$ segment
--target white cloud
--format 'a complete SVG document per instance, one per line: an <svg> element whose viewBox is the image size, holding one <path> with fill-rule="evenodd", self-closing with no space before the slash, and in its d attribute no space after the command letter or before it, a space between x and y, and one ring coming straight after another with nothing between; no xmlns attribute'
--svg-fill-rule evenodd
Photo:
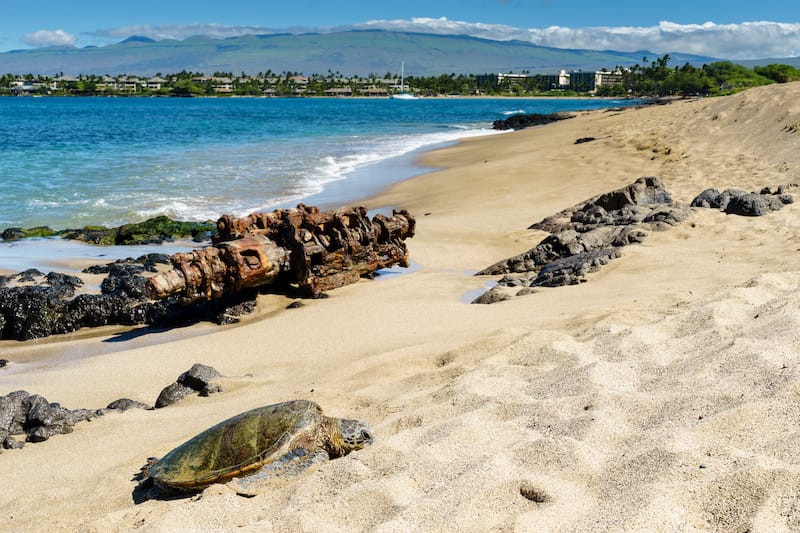
<svg viewBox="0 0 800 533"><path fill-rule="evenodd" d="M133 36L147 37L156 40L169 39L180 40L199 35L220 39L251 34L267 34L274 33L278 31L258 26L234 26L218 24L184 24L165 26L138 25L99 30L88 35L105 39L121 40Z"/></svg>
<svg viewBox="0 0 800 533"><path fill-rule="evenodd" d="M458 34L494 40L519 40L530 41L530 30L504 25L455 21L443 17L438 19L428 18L413 18L409 20L374 20L352 26L359 29L381 29L412 32L419 32L441 34Z"/></svg>
<svg viewBox="0 0 800 533"><path fill-rule="evenodd" d="M800 56L800 23L784 23L761 21L736 24L716 24L712 22L701 24L680 24L664 21L655 26L629 27L594 27L574 28L555 26L544 28L521 28L505 25L456 21L445 18L414 18L407 20L375 20L357 24L332 28L314 28L300 27L277 29L258 26L236 26L217 24L193 24L162 26L141 25L101 30L91 33L92 37L107 40L121 40L134 35L156 39L172 39L181 40L194 35L203 35L214 38L225 38L251 34L329 32L356 29L376 29L443 34L457 34L502 41L517 40L558 48L613 50L632 52L644 50L659 54L677 52L729 59L747 59ZM74 37L61 33L72 40L68 44L74 43Z"/></svg>
<svg viewBox="0 0 800 533"><path fill-rule="evenodd" d="M550 47L628 51L648 50L657 53L678 52L732 59L744 59L774 57L791 57L800 55L800 23L784 23L761 21L736 24L716 24L712 22L685 25L664 21L655 26L641 27L596 27L574 28L555 26L544 28L519 28L510 26L454 21L448 19L414 18L410 20L377 20L358 25L363 28L387 29L445 34L463 34L494 40L519 40Z"/></svg>
<svg viewBox="0 0 800 533"><path fill-rule="evenodd" d="M58 46L74 46L76 41L75 36L60 29L58 30L41 30L24 35L21 39L24 44L33 47Z"/></svg>

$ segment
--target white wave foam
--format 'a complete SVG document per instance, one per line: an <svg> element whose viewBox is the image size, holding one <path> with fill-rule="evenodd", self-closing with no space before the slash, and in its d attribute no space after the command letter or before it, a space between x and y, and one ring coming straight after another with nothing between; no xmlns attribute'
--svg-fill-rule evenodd
<svg viewBox="0 0 800 533"><path fill-rule="evenodd" d="M307 194L301 194L287 195L273 198L262 204L254 206L240 208L233 210L234 215L242 217L255 212L265 212L273 210L282 206L289 205L300 202L305 198L313 193ZM317 192L321 192L322 188L321 186Z"/></svg>
<svg viewBox="0 0 800 533"><path fill-rule="evenodd" d="M453 125L446 131L424 134L400 136L391 136L377 139L365 140L367 151L356 154L348 154L336 157L327 155L304 179L302 185L307 195L315 194L323 191L325 183L345 179L354 172L370 165L376 164L423 149L452 142L465 138L503 133L495 130L484 129L466 125Z"/></svg>
<svg viewBox="0 0 800 533"><path fill-rule="evenodd" d="M136 216L144 220L158 216L166 216L174 220L191 221L197 221L216 220L221 214L219 209L210 202L199 199L162 199L164 200L152 202L153 207L139 209L135 211ZM125 223L130 222L128 219Z"/></svg>
<svg viewBox="0 0 800 533"><path fill-rule="evenodd" d="M506 133L465 124L453 125L434 133L397 136L351 137L322 148L322 151L337 151L336 155L325 155L314 161L308 153L301 155L300 159L293 158L277 161L270 159L267 164L254 158L251 165L232 165L224 160L216 161L211 165L181 169L177 182L192 183L201 180L212 181L209 176L224 176L230 186L239 181L246 182L223 191L199 188L197 197L163 194L158 196L135 194L136 198L127 198L123 201L116 197L98 200L95 206L108 212L109 208L115 208L114 220L105 222L112 226L130 222L133 217L142 220L162 215L178 220L198 221L215 220L225 212L238 216L245 216L253 212L266 211L300 202L311 196L323 193L327 184L348 178L358 171L413 152L470 137ZM165 175L157 178L163 185ZM130 211L123 205L134 206Z"/></svg>
<svg viewBox="0 0 800 533"><path fill-rule="evenodd" d="M507 116L519 114L524 114L526 111L522 109L520 109L516 110L506 111L502 113L503 115Z"/></svg>

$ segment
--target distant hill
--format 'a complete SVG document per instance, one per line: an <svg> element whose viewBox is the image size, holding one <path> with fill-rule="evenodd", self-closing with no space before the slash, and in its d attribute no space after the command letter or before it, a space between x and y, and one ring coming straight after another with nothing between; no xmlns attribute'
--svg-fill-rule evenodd
<svg viewBox="0 0 800 533"><path fill-rule="evenodd" d="M215 39L199 36L180 41L131 37L120 43L91 48L55 47L0 53L0 73L53 75L62 72L68 75L89 74L127 74L148 76L157 72L168 73L186 70L210 73L218 71L255 73L292 71L307 74L325 74L329 70L346 75L359 75L396 73L404 60L407 74L421 76L457 73L519 72L525 70L535 73L550 73L562 68L569 70L594 70L640 63L644 55L653 60L660 55L644 51L630 53L626 52L550 48L519 41L498 41L462 36L368 30L330 33L251 35L225 39ZM713 58L675 53L670 55L672 64L681 65L687 62L698 65L716 60Z"/></svg>
<svg viewBox="0 0 800 533"><path fill-rule="evenodd" d="M139 43L154 43L158 41L147 37L139 36L134 35L122 41L121 40L121 44L134 43L138 42Z"/></svg>
<svg viewBox="0 0 800 533"><path fill-rule="evenodd" d="M800 68L800 57L791 57L789 58L770 58L754 60L741 60L736 62L741 64L750 68L757 66L765 66L771 64L782 64L794 66L796 68Z"/></svg>

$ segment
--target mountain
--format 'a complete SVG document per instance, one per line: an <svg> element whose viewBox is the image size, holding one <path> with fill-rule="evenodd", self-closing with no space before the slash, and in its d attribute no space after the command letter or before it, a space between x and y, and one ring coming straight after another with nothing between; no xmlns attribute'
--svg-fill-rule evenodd
<svg viewBox="0 0 800 533"><path fill-rule="evenodd" d="M519 72L525 70L536 73L552 73L558 70L593 70L638 64L645 55L651 60L661 55L648 52L625 52L551 48L520 41L497 41L465 36L442 35L376 30L361 30L330 33L248 35L224 39L195 36L181 41L171 40L154 41L144 37L131 37L119 43L93 48L55 47L0 53L0 73L53 75L62 72L68 75L89 74L110 74L152 75L157 72L199 71L210 74L216 71L256 73L271 70L275 72L292 71L307 74L326 73L329 69L347 75L358 75L396 73L404 60L407 74L421 76L457 73ZM708 63L714 58L675 53L670 55L674 65Z"/></svg>
<svg viewBox="0 0 800 533"><path fill-rule="evenodd" d="M790 57L788 58L769 58L753 60L737 60L736 62L741 64L750 68L757 66L765 66L771 64L781 64L794 66L796 68L800 68L800 57Z"/></svg>
<svg viewBox="0 0 800 533"><path fill-rule="evenodd" d="M122 41L121 40L121 44L134 43L138 42L139 43L154 43L158 41L147 37L139 36L134 35Z"/></svg>

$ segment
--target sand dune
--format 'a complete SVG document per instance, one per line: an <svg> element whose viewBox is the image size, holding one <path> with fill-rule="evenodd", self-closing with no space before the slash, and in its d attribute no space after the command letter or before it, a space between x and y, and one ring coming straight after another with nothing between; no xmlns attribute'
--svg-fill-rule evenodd
<svg viewBox="0 0 800 533"><path fill-rule="evenodd" d="M593 112L550 126L465 142L425 156L425 164L445 169L395 186L367 205L406 207L419 218L417 236L408 243L418 270L340 289L297 310L285 310L282 296L265 296L259 303L261 317L231 328L201 327L110 344L102 338L66 338L40 346L2 343L2 356L16 362L0 372L0 394L23 388L69 407L100 407L123 396L152 403L161 388L196 361L223 371L225 392L205 398L194 397L168 409L113 414L76 426L74 433L0 454L4 485L0 495L0 527L4 530L164 531L185 530L333 531L797 531L800 527L800 271L797 267L800 227L797 203L762 218L737 217L700 209L682 226L651 235L581 285L551 289L490 306L466 305L464 296L489 282L470 273L532 247L544 234L524 228L547 215L647 175L659 175L676 198L685 203L707 187L756 189L800 180L798 83L750 90L739 95L624 111ZM313 469L254 498L242 498L220 484L191 499L132 502L133 477L148 456L161 455L204 428L245 409L295 398L315 399L328 414L369 420L378 435L375 445ZM574 140L588 135L598 140L576 146Z"/></svg>

